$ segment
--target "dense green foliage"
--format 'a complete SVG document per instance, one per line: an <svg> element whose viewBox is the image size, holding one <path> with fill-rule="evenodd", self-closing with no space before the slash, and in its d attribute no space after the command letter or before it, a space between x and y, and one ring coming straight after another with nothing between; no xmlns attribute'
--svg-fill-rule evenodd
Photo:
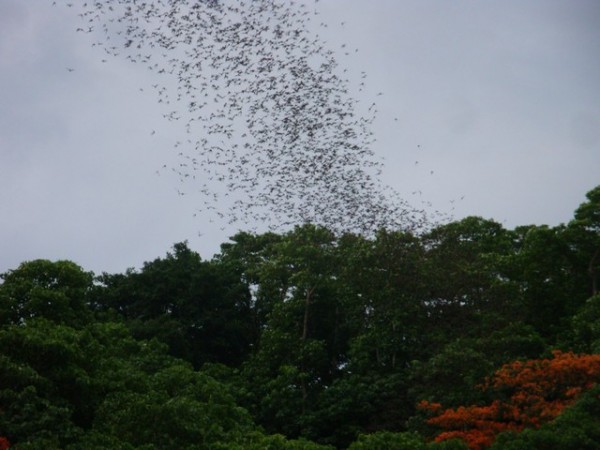
<svg viewBox="0 0 600 450"><path fill-rule="evenodd" d="M319 226L305 225L283 234L236 234L212 260L204 260L185 243L177 243L166 256L124 273L95 276L70 261L31 260L2 275L0 287L0 448L6 448L8 439L18 449L333 449L465 449L464 441L432 442L436 432L416 406L421 400L450 407L490 403L490 391L476 388L507 362L547 357L553 349L586 353L600 353L600 187L592 190L569 224L557 226L529 226L508 230L495 221L473 217L437 226L422 234L385 230L372 237L337 235ZM591 389L555 420L536 429L500 434L493 449L558 448L599 449L600 401L597 389Z"/></svg>

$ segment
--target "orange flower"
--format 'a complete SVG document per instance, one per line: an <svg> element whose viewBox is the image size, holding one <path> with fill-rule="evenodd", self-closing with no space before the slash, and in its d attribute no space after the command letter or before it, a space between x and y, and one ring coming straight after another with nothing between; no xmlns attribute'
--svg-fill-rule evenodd
<svg viewBox="0 0 600 450"><path fill-rule="evenodd" d="M427 422L444 430L435 438L436 442L457 438L463 439L472 450L481 450L490 446L498 433L505 431L520 431L525 428L536 428L545 423L554 419L580 396L582 392L600 381L600 355L576 355L570 352L562 352L557 350L553 352L553 358L525 361L518 361L504 365L481 387L498 392L503 392L509 396L506 400L495 400L488 406L461 406L455 409L442 410L441 404L423 401L417 406L434 414Z"/></svg>

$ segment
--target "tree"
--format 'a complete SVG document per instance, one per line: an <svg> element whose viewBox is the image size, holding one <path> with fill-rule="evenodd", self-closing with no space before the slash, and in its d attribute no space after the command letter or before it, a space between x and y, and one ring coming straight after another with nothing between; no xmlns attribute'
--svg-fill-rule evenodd
<svg viewBox="0 0 600 450"><path fill-rule="evenodd" d="M256 351L244 368L244 376L254 388L256 394L251 408L256 411L260 423L271 432L281 432L291 437L300 436L309 427L306 422L317 395L324 385L330 383L338 367L344 345L340 340L339 328L343 321L339 300L336 295L337 283L335 275L338 268L334 235L326 229L310 225L305 225L285 234L280 240L272 241L263 248L261 257L257 260L252 272L257 282L256 296L262 305L267 305L269 313Z"/></svg>
<svg viewBox="0 0 600 450"><path fill-rule="evenodd" d="M543 425L539 428L526 429L519 433L501 433L489 450L520 450L543 449L578 450L600 450L600 387L596 386L583 394L572 406L568 407L554 420Z"/></svg>
<svg viewBox="0 0 600 450"><path fill-rule="evenodd" d="M151 449L193 449L206 448L218 442L238 442L244 435L258 431L247 411L237 405L229 387L206 374L194 371L188 363L170 357L166 352L166 346L155 341L136 341L123 324L97 322L77 329L39 318L22 325L9 325L0 329L0 428L17 448L67 448L71 450L90 448L114 448L131 450L136 447Z"/></svg>
<svg viewBox="0 0 600 450"><path fill-rule="evenodd" d="M59 448L78 434L80 425L89 424L90 392L90 376L84 368L89 360L80 347L81 331L40 318L28 320L26 325L11 325L3 327L0 331L0 345L2 349L0 369L0 427L10 440L19 445L29 442L44 441L51 447Z"/></svg>
<svg viewBox="0 0 600 450"><path fill-rule="evenodd" d="M254 431L254 425L246 410L238 407L223 385L206 375L194 371L186 364L176 363L149 376L146 389L113 392L107 396L99 408L94 425L96 430L106 435L116 437L135 446L152 445L157 449L190 448L206 448L213 443L235 441L245 434Z"/></svg>
<svg viewBox="0 0 600 450"><path fill-rule="evenodd" d="M343 286L344 309L349 312L348 318L352 336L349 342L348 359L348 369L355 373L368 373L375 370L380 373L396 373L407 368L410 361L422 357L427 338L422 332L425 322L426 310L423 303L425 288L423 281L423 248L418 238L410 233L380 230L373 240L351 235L340 238L339 252L342 261L340 275Z"/></svg>
<svg viewBox="0 0 600 450"><path fill-rule="evenodd" d="M572 318L571 323L571 335L567 344L578 351L589 353L600 353L600 295L595 295L587 300L585 304L580 309Z"/></svg>
<svg viewBox="0 0 600 450"><path fill-rule="evenodd" d="M252 309L247 317L254 326L254 335L256 340L266 325L269 315L272 311L275 304L279 302L285 294L287 285L286 273L282 271L278 274L264 273L265 263L274 257L276 245L284 239L283 235L270 232L261 234L253 234L245 232L240 232L230 238L230 242L221 244L221 253L215 256L215 260L239 275L241 280L250 289Z"/></svg>
<svg viewBox="0 0 600 450"><path fill-rule="evenodd" d="M496 397L490 404L483 406L475 405L443 410L442 405L423 401L419 407L434 414L426 422L445 430L434 438L437 442L458 438L464 439L472 450L479 450L489 447L499 433L508 431L519 432L526 428L535 428L554 419L568 406L574 403L582 393L592 388L600 379L600 355L579 355L555 351L552 358L514 362L503 366L490 378L485 387L493 391Z"/></svg>
<svg viewBox="0 0 600 450"><path fill-rule="evenodd" d="M509 321L513 321L518 311L514 305L515 288L505 274L505 261L514 251L513 234L505 229L497 222L477 217L468 217L459 221L438 226L422 237L423 243L426 250L425 277L428 288L427 296L424 300L428 315L428 324L427 335L436 340L436 345L444 345L458 337L457 331L463 335L465 330L472 336L504 327Z"/></svg>
<svg viewBox="0 0 600 450"><path fill-rule="evenodd" d="M587 269L590 280L592 297L600 292L599 278L600 268L600 184L586 194L587 202L581 204L575 212L575 219L570 225L575 228L583 230L587 236L588 260Z"/></svg>
<svg viewBox="0 0 600 450"><path fill-rule="evenodd" d="M0 286L0 324L26 324L29 320L41 317L58 323L76 326L80 326L90 321L91 313L87 306L87 296L92 287L93 273L83 271L81 267L70 261L60 261L52 262L47 260L39 259L22 263L18 268L0 275L4 282Z"/></svg>
<svg viewBox="0 0 600 450"><path fill-rule="evenodd" d="M382 432L384 431L371 434L361 434L358 438L358 440L351 444L348 450L386 450L390 449L405 450L426 450L427 446L421 437L412 433L404 433Z"/></svg>
<svg viewBox="0 0 600 450"><path fill-rule="evenodd" d="M247 320L251 314L250 293L237 268L219 261L202 261L199 255L188 248L187 243L177 243L166 257L145 263L139 272L129 271L125 274L107 275L100 277L103 287L97 292L95 305L97 310L113 310L124 318L135 336L142 339L156 338L168 345L172 355L188 360L198 369L204 362L218 362L238 366L247 354L256 337L252 322Z"/></svg>
<svg viewBox="0 0 600 450"><path fill-rule="evenodd" d="M478 403L489 399L489 392L475 388L493 373L494 369L517 359L525 359L536 358L546 350L546 343L532 327L518 322L479 338L459 338L443 347L440 351L425 362L414 361L410 371L410 390L413 397L443 404L447 407L454 407L468 403Z"/></svg>
<svg viewBox="0 0 600 450"><path fill-rule="evenodd" d="M576 244L573 240L573 231L568 227L561 225L556 227L540 226L531 226L520 229L521 236L517 250L508 262L510 279L518 286L514 301L520 308L522 321L534 327L548 342L555 343L558 335L568 327L569 319L589 296L586 265Z"/></svg>
<svg viewBox="0 0 600 450"><path fill-rule="evenodd" d="M271 435L266 435L256 432L245 435L239 442L218 443L210 447L215 450L262 450L266 449L271 450L334 450L334 447L316 444L316 443L302 439L295 440L286 438L285 436L279 434Z"/></svg>

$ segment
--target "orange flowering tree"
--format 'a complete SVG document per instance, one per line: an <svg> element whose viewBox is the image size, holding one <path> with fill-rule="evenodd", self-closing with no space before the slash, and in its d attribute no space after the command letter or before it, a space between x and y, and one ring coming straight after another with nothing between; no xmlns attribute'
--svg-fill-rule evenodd
<svg viewBox="0 0 600 450"><path fill-rule="evenodd" d="M579 355L569 352L553 351L553 358L511 362L503 366L481 387L491 391L496 398L491 404L483 406L473 405L444 410L440 404L424 401L419 404L419 408L432 414L426 422L443 430L434 440L438 442L456 438L464 440L472 450L480 450L489 447L500 432L509 431L519 432L525 428L535 428L556 418L564 409L575 401L583 391L587 390L600 381L600 355Z"/></svg>

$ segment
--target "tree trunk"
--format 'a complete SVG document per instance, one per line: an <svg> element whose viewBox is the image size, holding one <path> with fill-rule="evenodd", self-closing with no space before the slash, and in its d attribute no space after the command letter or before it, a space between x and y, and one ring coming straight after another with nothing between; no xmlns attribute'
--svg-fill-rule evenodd
<svg viewBox="0 0 600 450"><path fill-rule="evenodd" d="M307 339L308 332L309 314L309 309L311 301L311 298L314 291L314 287L307 289L307 291L305 301L304 315L303 324L302 339L303 341Z"/></svg>
<svg viewBox="0 0 600 450"><path fill-rule="evenodd" d="M600 255L600 246L594 254L591 259L588 267L588 271L591 279L592 289L592 296L598 294L598 282L597 271L595 267L596 261Z"/></svg>

